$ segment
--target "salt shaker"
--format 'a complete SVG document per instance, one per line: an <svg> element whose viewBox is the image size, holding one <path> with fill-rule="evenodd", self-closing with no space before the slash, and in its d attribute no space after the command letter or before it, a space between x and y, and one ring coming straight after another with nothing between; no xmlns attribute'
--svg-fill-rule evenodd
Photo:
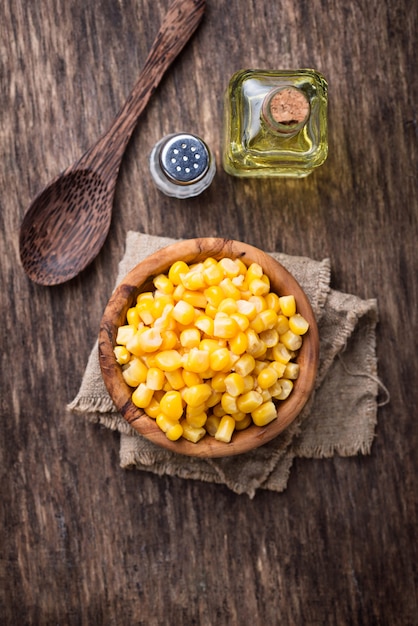
<svg viewBox="0 0 418 626"><path fill-rule="evenodd" d="M157 188L166 195L177 198L188 198L198 195L208 188L214 177L216 170L215 159L208 145L198 136L186 133L178 133L165 136L155 144L150 156L150 171Z"/></svg>

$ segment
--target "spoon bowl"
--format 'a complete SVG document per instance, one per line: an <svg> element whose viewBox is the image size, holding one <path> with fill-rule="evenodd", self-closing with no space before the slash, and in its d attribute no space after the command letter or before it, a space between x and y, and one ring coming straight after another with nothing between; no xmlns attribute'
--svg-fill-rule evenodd
<svg viewBox="0 0 418 626"><path fill-rule="evenodd" d="M174 0L167 13L148 56L138 80L130 95L109 129L76 163L68 168L45 188L33 201L21 224L19 244L21 263L28 276L36 283L51 286L70 280L91 263L101 249L109 231L115 189L121 161L129 140L140 116L167 69L186 44L202 19L205 7L205 0Z"/></svg>

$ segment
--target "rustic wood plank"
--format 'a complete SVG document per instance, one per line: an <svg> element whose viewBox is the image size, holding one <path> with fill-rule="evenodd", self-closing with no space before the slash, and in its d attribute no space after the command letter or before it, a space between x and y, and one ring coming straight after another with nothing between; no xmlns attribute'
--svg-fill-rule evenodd
<svg viewBox="0 0 418 626"><path fill-rule="evenodd" d="M30 283L19 265L18 228L31 199L48 181L78 157L105 130L134 83L170 1L127 0L94 2L45 0L41 3L4 0L0 7L0 95L1 183L0 238L2 322L1 417L1 471L0 612L2 624L200 624L320 624L417 625L417 449L416 328L418 303L416 238L418 221L415 50L417 38L417 10L411 0L338 3L333 0L278 4L264 0L208 0L204 23L156 92L128 147L117 189L110 236L95 263L72 282L49 290ZM178 237L227 236L270 250L332 259L333 287L367 298L378 297L380 315L377 342L380 376L390 389L392 403L380 409L376 440L370 457L295 461L287 490L282 495L262 492L252 501L218 486L118 469L118 436L65 413L65 405L75 395L111 289L128 229ZM146 160L153 145L163 134L182 129L202 135L220 159L222 94L232 73L243 67L296 67L311 66L325 73L330 83L330 155L324 167L304 181L238 181L219 171L209 191L192 201L174 201L161 195L152 184Z"/></svg>

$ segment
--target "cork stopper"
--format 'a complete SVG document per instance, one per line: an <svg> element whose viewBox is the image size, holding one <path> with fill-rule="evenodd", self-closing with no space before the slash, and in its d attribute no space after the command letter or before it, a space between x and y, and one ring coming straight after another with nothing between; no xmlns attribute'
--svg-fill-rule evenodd
<svg viewBox="0 0 418 626"><path fill-rule="evenodd" d="M270 128L278 133L285 135L289 135L297 133L305 124L310 114L310 106L307 98L303 92L297 88L288 86L283 88L272 90L266 97L263 103L262 110L262 114L266 122Z"/></svg>

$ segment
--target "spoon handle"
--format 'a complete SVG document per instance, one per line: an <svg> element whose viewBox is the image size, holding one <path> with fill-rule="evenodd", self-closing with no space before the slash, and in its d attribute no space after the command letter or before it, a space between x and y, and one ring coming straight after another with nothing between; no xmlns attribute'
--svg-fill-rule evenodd
<svg viewBox="0 0 418 626"><path fill-rule="evenodd" d="M127 144L140 116L166 71L188 41L198 26L203 16L205 8L205 0L174 0L167 13L152 46L136 84L108 130L81 158L76 166L91 167L105 178L116 180L120 163Z"/></svg>

